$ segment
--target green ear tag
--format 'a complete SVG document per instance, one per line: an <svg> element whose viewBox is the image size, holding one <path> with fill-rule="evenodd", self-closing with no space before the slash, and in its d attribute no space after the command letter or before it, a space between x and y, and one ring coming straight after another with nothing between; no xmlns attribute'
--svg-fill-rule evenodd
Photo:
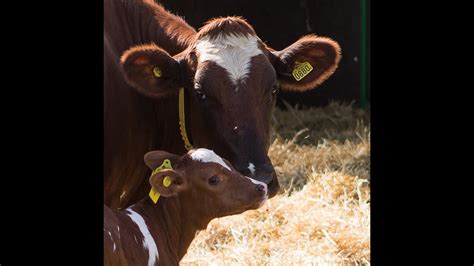
<svg viewBox="0 0 474 266"><path fill-rule="evenodd" d="M313 69L313 66L308 62L298 63L300 62L295 62L295 67L292 73L297 82L298 81L299 81L309 74Z"/></svg>
<svg viewBox="0 0 474 266"><path fill-rule="evenodd" d="M165 159L161 165L152 172L151 176L152 176L158 172L165 169L173 169L171 163L169 159ZM155 204L156 204L160 196L159 192L153 187L152 187L149 193L149 196ZM164 187L168 187L170 186L172 181L171 180L167 175L163 180L163 183Z"/></svg>
<svg viewBox="0 0 474 266"><path fill-rule="evenodd" d="M153 75L154 73L155 77L160 78L162 76L162 72L160 68L156 67L153 68Z"/></svg>

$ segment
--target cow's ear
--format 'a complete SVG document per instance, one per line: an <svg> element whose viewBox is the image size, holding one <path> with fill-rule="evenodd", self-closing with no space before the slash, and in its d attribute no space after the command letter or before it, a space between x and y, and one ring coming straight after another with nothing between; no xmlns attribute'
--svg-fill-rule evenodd
<svg viewBox="0 0 474 266"><path fill-rule="evenodd" d="M281 89L287 91L296 91L303 92L314 88L318 86L324 81L331 76L337 67L341 57L340 52L340 47L337 42L325 37L318 37L313 35L309 35L301 38L297 41L283 50L279 51L272 51L274 58L273 63L280 83Z"/></svg>
<svg viewBox="0 0 474 266"><path fill-rule="evenodd" d="M133 47L123 53L120 61L124 71L125 79L129 84L135 88L141 93L147 96L154 97L163 97L177 91L176 89L181 86L180 71L179 63L165 51L159 47L153 44L148 45L141 45Z"/></svg>
<svg viewBox="0 0 474 266"><path fill-rule="evenodd" d="M164 197L168 197L177 195L178 193L187 189L188 185L187 179L180 173L176 171L170 169L168 170L163 170L156 173L150 177L149 181L152 187L157 191Z"/></svg>

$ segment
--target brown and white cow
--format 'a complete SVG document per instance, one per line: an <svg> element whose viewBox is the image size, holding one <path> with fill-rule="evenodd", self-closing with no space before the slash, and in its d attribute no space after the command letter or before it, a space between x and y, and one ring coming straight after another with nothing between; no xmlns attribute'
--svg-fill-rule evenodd
<svg viewBox="0 0 474 266"><path fill-rule="evenodd" d="M251 209L255 209L263 205L268 197L266 184L244 176L234 169L230 163L220 157L210 150L202 148L191 151L182 157L162 151L155 151L145 154L145 162L153 171L167 159L171 161L172 169L162 169L151 176L148 182L161 194L155 205L149 196L124 210L118 211L104 206L104 265L178 265L179 261L185 254L197 231L206 228L211 219L229 215L238 214ZM163 181L167 176L171 182L167 184Z"/></svg>
<svg viewBox="0 0 474 266"><path fill-rule="evenodd" d="M104 133L105 149L105 203L112 208L128 206L146 194L146 178L150 171L142 166L139 159L146 151L158 149L180 154L186 153L179 129L178 106L178 90L184 87L185 103L186 130L194 147L203 147L211 149L230 161L238 171L268 184L270 197L276 194L279 186L275 171L267 154L271 140L270 131L272 113L279 90L302 92L316 87L329 77L335 70L340 59L340 46L331 39L311 35L305 36L281 51L276 51L267 46L245 20L239 17L224 17L210 20L197 32L182 19L169 13L151 0L105 0L105 128ZM311 64L313 70L299 80L292 74L296 66L301 63ZM153 73L157 68L160 74Z"/></svg>

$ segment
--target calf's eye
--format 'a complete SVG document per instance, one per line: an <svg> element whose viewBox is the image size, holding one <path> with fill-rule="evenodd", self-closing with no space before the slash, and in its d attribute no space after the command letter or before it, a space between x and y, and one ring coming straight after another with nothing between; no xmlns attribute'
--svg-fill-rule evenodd
<svg viewBox="0 0 474 266"><path fill-rule="evenodd" d="M208 183L211 185L216 185L220 182L220 178L217 176L212 176L208 179Z"/></svg>

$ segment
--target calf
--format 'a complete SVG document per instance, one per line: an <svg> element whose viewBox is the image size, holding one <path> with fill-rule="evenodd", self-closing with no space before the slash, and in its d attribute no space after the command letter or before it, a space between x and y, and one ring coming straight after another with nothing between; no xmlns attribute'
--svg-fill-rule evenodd
<svg viewBox="0 0 474 266"><path fill-rule="evenodd" d="M182 157L163 151L154 151L147 153L144 157L145 162L153 171L149 181L152 187L150 195L128 208L120 211L113 210L104 205L104 251L105 265L177 265L186 252L197 231L205 229L210 221L214 218L237 214L260 207L268 197L266 184L243 175L236 171L228 161L218 156L211 150L201 148L190 151Z"/></svg>

